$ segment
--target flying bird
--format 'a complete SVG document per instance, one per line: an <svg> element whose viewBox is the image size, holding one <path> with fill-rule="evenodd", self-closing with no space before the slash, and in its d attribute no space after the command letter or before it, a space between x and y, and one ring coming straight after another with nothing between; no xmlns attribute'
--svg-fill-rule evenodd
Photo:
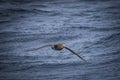
<svg viewBox="0 0 120 80"><path fill-rule="evenodd" d="M51 46L52 49L55 50L59 51L63 49L64 48L68 50L73 53L73 54L77 56L84 61L86 62L88 62L79 55L71 49L65 46L65 44L60 44L62 43L58 44L54 44L46 45L36 48L34 48L27 50L24 51L33 51L38 50L42 48L49 47Z"/></svg>

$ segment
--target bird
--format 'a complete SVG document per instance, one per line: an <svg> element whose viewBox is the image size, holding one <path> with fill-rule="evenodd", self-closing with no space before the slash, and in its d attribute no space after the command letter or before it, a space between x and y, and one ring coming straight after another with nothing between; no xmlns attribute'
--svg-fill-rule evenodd
<svg viewBox="0 0 120 80"><path fill-rule="evenodd" d="M65 48L66 49L68 50L81 59L86 62L87 62L87 61L75 52L71 49L66 46L64 45L66 44L60 43L56 44L52 44L46 45L36 48L34 48L26 50L24 51L33 51L38 50L42 48L49 47L51 46L52 49L55 50L59 51Z"/></svg>

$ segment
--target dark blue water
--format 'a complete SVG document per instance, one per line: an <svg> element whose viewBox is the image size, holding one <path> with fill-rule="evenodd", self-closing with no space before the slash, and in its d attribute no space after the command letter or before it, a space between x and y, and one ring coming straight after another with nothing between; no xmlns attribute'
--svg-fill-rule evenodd
<svg viewBox="0 0 120 80"><path fill-rule="evenodd" d="M40 80L120 80L120 0L0 0L0 80L14 79L15 80L24 79L31 80L35 79ZM56 43L65 43L69 47L86 59L90 64L86 63L75 56L65 49L61 51L55 51L48 47L40 50L29 52L25 52L24 50L48 44L53 44Z"/></svg>

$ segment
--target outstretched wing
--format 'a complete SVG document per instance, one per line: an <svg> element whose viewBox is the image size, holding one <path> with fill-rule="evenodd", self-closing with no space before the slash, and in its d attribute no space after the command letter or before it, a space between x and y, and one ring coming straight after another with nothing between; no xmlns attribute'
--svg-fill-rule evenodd
<svg viewBox="0 0 120 80"><path fill-rule="evenodd" d="M86 60L82 58L82 57L72 50L70 48L66 47L65 48L70 51L81 59L86 62L88 62Z"/></svg>
<svg viewBox="0 0 120 80"><path fill-rule="evenodd" d="M39 49L51 46L54 46L52 45L46 45L36 48L34 48L26 50L24 51L32 51L39 50Z"/></svg>

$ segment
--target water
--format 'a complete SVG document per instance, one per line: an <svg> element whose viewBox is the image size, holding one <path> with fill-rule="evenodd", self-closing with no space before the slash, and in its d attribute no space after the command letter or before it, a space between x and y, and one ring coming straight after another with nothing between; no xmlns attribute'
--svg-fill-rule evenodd
<svg viewBox="0 0 120 80"><path fill-rule="evenodd" d="M16 80L21 79L25 79L30 80L28 79L49 80L119 80L120 78L120 39L120 25L119 27L120 21L120 0L33 0L0 0L0 80L14 79ZM56 43L64 43L71 48L89 62L92 64L86 63L65 49L61 51L55 51L48 47L40 50L29 52L25 52L24 50L37 47L48 44L53 44Z"/></svg>

